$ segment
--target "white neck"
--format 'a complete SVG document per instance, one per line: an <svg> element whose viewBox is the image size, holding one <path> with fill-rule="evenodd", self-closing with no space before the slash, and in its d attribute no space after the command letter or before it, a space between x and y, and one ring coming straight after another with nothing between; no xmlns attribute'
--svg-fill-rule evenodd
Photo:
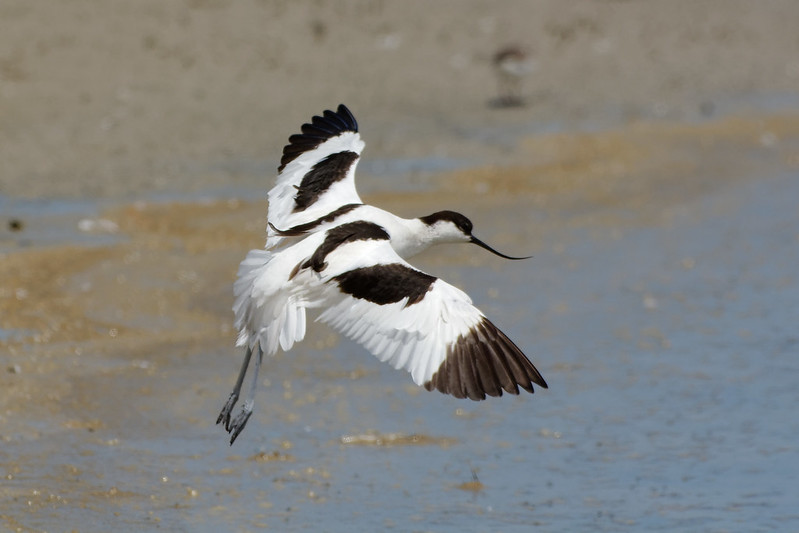
<svg viewBox="0 0 799 533"><path fill-rule="evenodd" d="M441 242L455 242L459 240L438 233L430 226L418 219L404 219L382 209L368 205L364 206L342 217L339 222L345 222L358 219L368 219L384 227L391 237L391 244L395 251L404 259L410 258L426 249L432 245Z"/></svg>
<svg viewBox="0 0 799 533"><path fill-rule="evenodd" d="M397 218L395 227L391 228L387 228L391 238L391 242L392 246L398 254L405 259L412 257L425 250L436 242L436 235L431 231L429 226L418 219L405 219Z"/></svg>

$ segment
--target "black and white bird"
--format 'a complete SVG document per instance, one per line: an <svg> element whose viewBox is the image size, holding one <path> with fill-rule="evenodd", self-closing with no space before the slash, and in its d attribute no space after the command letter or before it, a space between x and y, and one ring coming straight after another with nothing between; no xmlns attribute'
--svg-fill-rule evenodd
<svg viewBox="0 0 799 533"><path fill-rule="evenodd" d="M403 219L387 211L363 203L356 190L354 176L363 145L354 116L343 104L335 112L328 110L302 126L300 134L292 135L284 148L276 185L268 194L269 207L266 247L262 250L251 250L240 265L234 288L235 325L239 332L237 345L245 347L246 354L233 391L218 418L235 441L252 414L262 356L275 354L279 348L286 351L306 336L306 309L323 309L317 319L364 346L380 360L408 371L416 384L461 398L479 400L508 393L519 394L519 387L533 393L533 384L548 387L542 376L520 349L475 307L467 294L442 280L420 271L404 260L437 243L471 242L507 259L525 259L504 255L473 236L471 221L459 213L444 210L417 219ZM230 419L254 353L255 357L251 387L238 415Z"/></svg>

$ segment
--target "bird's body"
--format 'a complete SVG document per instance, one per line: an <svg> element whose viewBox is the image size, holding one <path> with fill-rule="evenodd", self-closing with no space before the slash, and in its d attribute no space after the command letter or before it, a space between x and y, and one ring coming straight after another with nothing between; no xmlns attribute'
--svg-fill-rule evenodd
<svg viewBox="0 0 799 533"><path fill-rule="evenodd" d="M471 242L507 259L471 234L472 222L458 213L443 211L415 219L404 219L361 201L354 184L354 172L363 146L355 119L344 105L302 126L302 134L291 136L283 154L277 184L270 192L266 250L251 250L240 266L234 289L236 326L239 330L238 345L246 347L246 355L235 388L216 422L224 422L233 443L251 415L262 354L273 355L280 347L285 351L305 337L307 309L323 309L318 319L363 345L381 360L408 371L416 384L461 398L478 400L508 392L517 395L520 387L533 393L532 383L548 386L534 366L518 348L475 307L467 294L438 278L420 271L405 261L433 244L448 242ZM257 354L251 391L239 415L231 421L231 412L237 400L253 353Z"/></svg>
<svg viewBox="0 0 799 533"><path fill-rule="evenodd" d="M319 223L315 231L322 231L342 224L360 220L369 220L381 226L389 233L392 247L404 259L411 258L434 244L436 237L420 219L405 219L377 207L367 204L346 204L334 218L327 213L318 218L329 217L323 222ZM291 230L282 230L283 237L271 228L269 229L276 234L271 240L279 242L273 244L268 241L267 249L286 247L286 240L296 243L296 238L292 241ZM269 221L276 228L280 228L277 224ZM305 234L297 236L302 238Z"/></svg>
<svg viewBox="0 0 799 533"><path fill-rule="evenodd" d="M536 64L528 52L518 46L511 45L501 48L494 54L493 63L498 78L499 88L499 97L496 103L503 107L518 107L526 104L522 92L522 82L536 70Z"/></svg>

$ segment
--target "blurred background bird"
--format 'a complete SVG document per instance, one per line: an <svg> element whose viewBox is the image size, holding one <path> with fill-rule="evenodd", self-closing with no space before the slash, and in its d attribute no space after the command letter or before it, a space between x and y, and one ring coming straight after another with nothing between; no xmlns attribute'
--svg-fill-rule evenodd
<svg viewBox="0 0 799 533"><path fill-rule="evenodd" d="M536 70L536 63L526 49L517 45L508 45L497 50L493 56L492 63L498 82L498 97L493 102L496 107L520 107L526 104L524 96L524 80Z"/></svg>

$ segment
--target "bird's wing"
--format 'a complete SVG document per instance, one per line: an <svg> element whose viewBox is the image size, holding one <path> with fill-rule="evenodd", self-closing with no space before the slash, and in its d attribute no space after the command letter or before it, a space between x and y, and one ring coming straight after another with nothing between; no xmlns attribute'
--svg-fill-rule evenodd
<svg viewBox="0 0 799 533"><path fill-rule="evenodd" d="M320 273L329 306L318 319L364 346L380 360L410 372L416 384L461 398L481 400L488 396L501 396L503 391L513 394L519 394L519 386L532 393L534 383L546 388L546 383L536 368L514 343L476 308L467 294L442 280L419 271L399 257L387 241L360 241L358 254L337 254L335 250L327 256L328 265Z"/></svg>
<svg viewBox="0 0 799 533"><path fill-rule="evenodd" d="M289 230L298 226L310 223L346 206L362 203L355 186L354 173L364 144L358 132L358 125L352 113L342 103L335 112L326 109L321 116L314 116L310 123L302 124L301 133L289 136L289 143L284 148L276 184L268 193L269 208L268 219L271 226L267 228L267 247L273 248L282 238L276 230Z"/></svg>
<svg viewBox="0 0 799 533"><path fill-rule="evenodd" d="M280 346L285 351L304 338L306 325L305 306L291 292L286 282L287 272L292 268L291 257L262 250L251 250L239 266L238 278L234 284L234 299L235 326L239 331L237 345L254 349L258 344L265 355L273 355Z"/></svg>

